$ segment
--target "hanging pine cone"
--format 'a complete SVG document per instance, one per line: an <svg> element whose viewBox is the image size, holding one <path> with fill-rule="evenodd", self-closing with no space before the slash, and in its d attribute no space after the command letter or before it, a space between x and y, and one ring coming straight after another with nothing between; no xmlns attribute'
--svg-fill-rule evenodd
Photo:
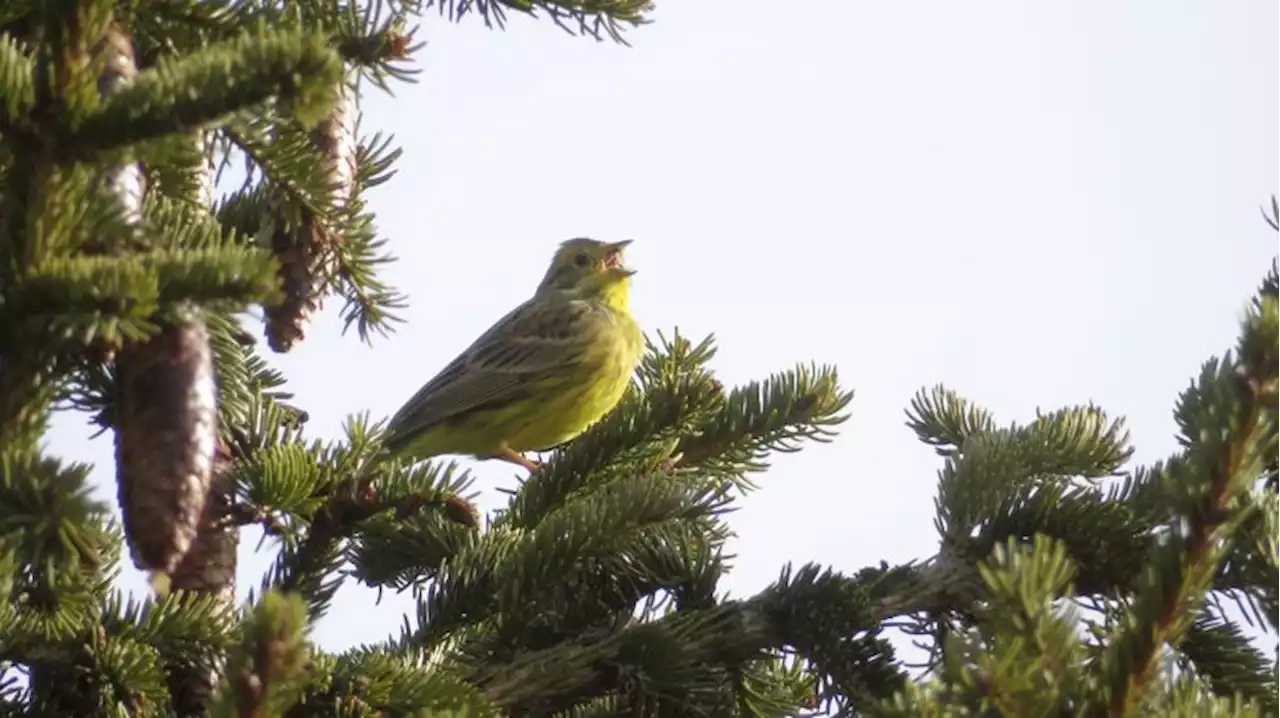
<svg viewBox="0 0 1280 718"><path fill-rule="evenodd" d="M118 489L125 530L135 564L141 569L171 572L186 554L196 536L210 487L216 440L217 410L215 376L207 329L199 312L192 311L182 321L167 325L148 342L128 345L117 356L118 403L116 432Z"/></svg>
<svg viewBox="0 0 1280 718"><path fill-rule="evenodd" d="M266 308L268 345L276 352L287 352L305 336L305 329L311 317L322 305L327 286L336 271L339 238L323 220L304 208L298 230L290 232L278 221L268 222L269 242L280 264L279 275L284 298L278 303ZM338 97L330 116L318 124L309 136L313 145L325 158L330 206L341 212L353 194L357 164L357 106L355 91L345 83L338 90Z"/></svg>
<svg viewBox="0 0 1280 718"><path fill-rule="evenodd" d="M233 465L231 449L224 440L217 440L213 458L211 487L199 528L199 535L173 573L171 588L217 594L227 602L234 601L238 533L236 525L226 521L234 503L233 482L230 472Z"/></svg>
<svg viewBox="0 0 1280 718"><path fill-rule="evenodd" d="M233 461L230 449L225 442L220 440L215 453L211 488L196 538L181 561L171 574L170 589L216 595L220 598L223 610L232 610L235 596L238 538L238 526L226 520L233 503L233 482L230 473ZM205 716L217 690L225 657L219 653L214 659L214 666L198 665L175 667L168 672L168 685L177 715L184 716Z"/></svg>
<svg viewBox="0 0 1280 718"><path fill-rule="evenodd" d="M454 522L473 529L480 526L481 518L477 509L473 503L458 495L452 495L444 499L443 506L445 515Z"/></svg>
<svg viewBox="0 0 1280 718"><path fill-rule="evenodd" d="M168 574L168 589L217 596L222 611L233 611L235 595L238 539L238 525L227 520L234 504L231 447L220 437L215 443L209 487L194 538L175 567ZM226 655L216 650L207 660L185 665L170 666L166 676L174 713L179 716L207 716L218 687ZM193 198L201 208L212 207L214 194L213 169L208 159L213 155L210 135L198 133L195 138L204 160L194 168L197 189Z"/></svg>
<svg viewBox="0 0 1280 718"><path fill-rule="evenodd" d="M118 491L126 533L135 562L141 568L171 570L189 547L204 506L210 475L216 424L216 390L207 331L199 314L193 312L186 321L166 327L149 341L124 347L115 356L118 386L116 429ZM137 72L131 39L124 29L113 23L94 49L106 60L97 84L103 96L118 92L131 83ZM125 219L136 226L140 220L145 186L141 167L134 162L107 169L101 177L102 189L115 198Z"/></svg>
<svg viewBox="0 0 1280 718"><path fill-rule="evenodd" d="M119 497L126 535L135 564L141 569L171 571L190 547L204 508L210 482L217 420L215 378L207 329L199 312L193 309L146 342L125 345L115 356L118 387L116 422L117 476ZM103 96L118 92L131 83L137 72L131 38L118 24L112 24L94 50L106 60L97 84ZM136 226L140 222L145 185L141 166L129 162L106 171L101 178L103 190L115 198L126 221Z"/></svg>
<svg viewBox="0 0 1280 718"><path fill-rule="evenodd" d="M96 83L99 91L104 97L119 92L132 83L137 71L132 43L128 34L118 25L113 22L95 48L93 52L103 55L106 64ZM130 222L135 224L140 220L144 186L142 168L136 163L127 163L113 167L104 173L100 180L108 192L117 198L123 215Z"/></svg>

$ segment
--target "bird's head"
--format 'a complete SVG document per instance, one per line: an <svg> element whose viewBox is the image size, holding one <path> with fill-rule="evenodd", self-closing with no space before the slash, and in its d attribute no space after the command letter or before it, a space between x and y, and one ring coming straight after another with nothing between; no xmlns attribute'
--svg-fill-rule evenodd
<svg viewBox="0 0 1280 718"><path fill-rule="evenodd" d="M629 279L636 272L623 265L623 251L633 240L625 240L610 243L586 238L577 238L561 243L538 289L539 292L554 289L603 298L613 304L625 307L629 288Z"/></svg>

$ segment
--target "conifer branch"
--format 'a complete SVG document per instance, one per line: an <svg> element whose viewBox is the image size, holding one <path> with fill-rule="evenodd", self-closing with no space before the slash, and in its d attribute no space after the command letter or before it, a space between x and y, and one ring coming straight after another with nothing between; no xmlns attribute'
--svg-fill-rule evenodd
<svg viewBox="0 0 1280 718"><path fill-rule="evenodd" d="M380 89L389 92L388 78L403 82L412 82L419 71L403 65L423 44L414 41L416 28L405 31L404 24L406 12L393 11L385 21L380 21L380 4L371 2L365 9L354 3L347 6L348 12L340 18L335 33L334 45L345 61L358 68Z"/></svg>
<svg viewBox="0 0 1280 718"><path fill-rule="evenodd" d="M1145 577L1122 630L1113 639L1101 664L1110 690L1106 709L1117 718L1124 716L1142 699L1157 666L1160 648L1166 644L1177 645L1191 625L1194 606L1204 598L1229 537L1247 515L1235 499L1261 474L1263 458L1273 456L1276 448L1275 406L1280 351L1277 347L1277 305L1275 296L1264 296L1246 321L1238 349L1239 359L1208 362L1197 386L1184 393L1177 412L1190 458L1179 475L1166 477L1171 489L1182 491L1186 531L1170 535L1168 541L1154 550L1151 569Z"/></svg>
<svg viewBox="0 0 1280 718"><path fill-rule="evenodd" d="M33 357L14 356L9 350L0 355L0 447L36 445L45 428L48 417L48 407L56 393L57 387L44 373L47 367Z"/></svg>
<svg viewBox="0 0 1280 718"><path fill-rule="evenodd" d="M969 437L995 431L997 426L990 412L967 401L951 390L939 384L928 390L920 389L913 398L907 411L907 423L921 441L934 447L939 455L947 457L955 455Z"/></svg>
<svg viewBox="0 0 1280 718"><path fill-rule="evenodd" d="M347 421L348 445L337 449L317 449L306 460L314 467L318 462L324 475L313 482L304 514L297 517L306 523L300 537L291 534L272 571L264 580L263 588L299 593L308 601L312 617L322 616L341 581L331 577L346 558L347 544L369 521L382 514L393 513L404 521L425 508L431 509L459 525L471 528L480 520L476 509L459 494L470 480L466 472L454 472L451 465L440 471L429 465L404 471L394 464L376 464L378 446L370 440L364 419L352 418ZM255 513L264 513L262 506Z"/></svg>
<svg viewBox="0 0 1280 718"><path fill-rule="evenodd" d="M887 578L877 573L851 579L811 565L794 572L785 571L779 581L752 598L702 609L677 611L648 622L634 622L620 630L600 629L558 646L519 654L513 661L476 667L467 674L468 681L480 687L491 701L515 715L532 711L546 716L606 696L685 697L709 669L743 667L775 650L793 646L820 663L829 680L876 694L890 691L904 679L893 665L891 648L871 635L857 636L875 628L870 599Z"/></svg>
<svg viewBox="0 0 1280 718"><path fill-rule="evenodd" d="M1265 222L1275 231L1280 232L1280 202L1274 194L1270 199L1270 212L1268 213L1267 209L1259 208Z"/></svg>
<svg viewBox="0 0 1280 718"><path fill-rule="evenodd" d="M425 9L434 6L453 22L473 13L479 15L487 27L505 28L508 9L536 18L541 13L546 15L553 23L570 34L588 35L598 41L607 37L620 44L627 45L623 35L625 25L636 27L648 22L646 15L654 9L651 0L427 0L421 3Z"/></svg>
<svg viewBox="0 0 1280 718"><path fill-rule="evenodd" d="M1277 698L1276 665L1251 643L1251 638L1236 625L1220 617L1204 611L1188 630L1180 648L1180 663L1194 670L1197 676L1207 680L1214 693L1224 696L1238 693L1270 714L1280 711L1280 702Z"/></svg>
<svg viewBox="0 0 1280 718"><path fill-rule="evenodd" d="M28 115L36 104L35 79L35 65L30 56L30 48L19 38L7 35L0 35L0 86L5 90L0 95L0 133L12 134L16 133L20 136L30 136L32 131Z"/></svg>
<svg viewBox="0 0 1280 718"><path fill-rule="evenodd" d="M834 436L833 428L848 419L842 412L852 400L854 393L841 390L835 367L799 366L792 370L774 375L764 382L752 383L731 391L718 412L678 444L674 455L676 465L723 471L760 470L767 466L762 460L768 452L797 452L803 439L826 443Z"/></svg>
<svg viewBox="0 0 1280 718"><path fill-rule="evenodd" d="M513 498L509 510L497 521L528 529L595 478L608 480L617 470L646 472L658 468L667 457L665 452L637 458L634 453L672 439L682 433L693 431L697 421L706 417L723 401L721 386L701 367L710 357L709 352L680 356L681 339L678 335L666 352L673 366L669 374L628 393L614 410L574 441L558 449L541 465L540 470L526 480ZM665 358L651 345L649 359L656 362Z"/></svg>
<svg viewBox="0 0 1280 718"><path fill-rule="evenodd" d="M292 115L305 125L313 124L326 114L331 103L331 90L339 80L341 63L321 33L285 30L259 31L245 34L220 46L214 46L180 59L161 57L156 66L138 73L135 68L126 87L107 79L113 89L99 110L91 114L74 128L64 128L63 151L80 154L112 149L175 134L212 127L239 111L273 99L289 108ZM185 91L194 86L202 89L197 94ZM130 44L129 62L132 69L133 56Z"/></svg>
<svg viewBox="0 0 1280 718"><path fill-rule="evenodd" d="M503 714L487 701L479 690L468 684L441 662L439 654L418 653L398 656L361 646L336 656L319 653L313 655L308 666L309 677L303 697L282 714L285 718L303 718L329 714L337 704L362 715L400 716L404 715L453 716L472 718L501 718Z"/></svg>
<svg viewBox="0 0 1280 718"><path fill-rule="evenodd" d="M285 709L293 705L301 693L306 673L308 650L305 634L308 623L305 605L298 597L267 592L245 621L240 643L233 651L227 668L228 686L212 711L213 716L223 718L262 718L283 714Z"/></svg>

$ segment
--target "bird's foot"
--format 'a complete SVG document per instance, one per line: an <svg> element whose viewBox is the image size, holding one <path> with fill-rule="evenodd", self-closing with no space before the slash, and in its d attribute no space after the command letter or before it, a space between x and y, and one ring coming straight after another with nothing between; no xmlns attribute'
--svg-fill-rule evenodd
<svg viewBox="0 0 1280 718"><path fill-rule="evenodd" d="M522 466L532 473L537 471L540 467L540 464L505 446L491 457Z"/></svg>

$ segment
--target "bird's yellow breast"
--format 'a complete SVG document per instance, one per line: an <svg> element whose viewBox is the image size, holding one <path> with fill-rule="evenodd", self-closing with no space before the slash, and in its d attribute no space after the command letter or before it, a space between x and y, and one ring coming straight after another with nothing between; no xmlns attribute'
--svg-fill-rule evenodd
<svg viewBox="0 0 1280 718"><path fill-rule="evenodd" d="M506 433L508 446L518 452L545 450L573 439L612 410L625 393L643 350L643 335L635 322L627 313L609 310L608 325L601 330L609 335L607 340L594 343L571 379L567 379L563 392L549 392L547 404L537 412L539 420L512 425Z"/></svg>

